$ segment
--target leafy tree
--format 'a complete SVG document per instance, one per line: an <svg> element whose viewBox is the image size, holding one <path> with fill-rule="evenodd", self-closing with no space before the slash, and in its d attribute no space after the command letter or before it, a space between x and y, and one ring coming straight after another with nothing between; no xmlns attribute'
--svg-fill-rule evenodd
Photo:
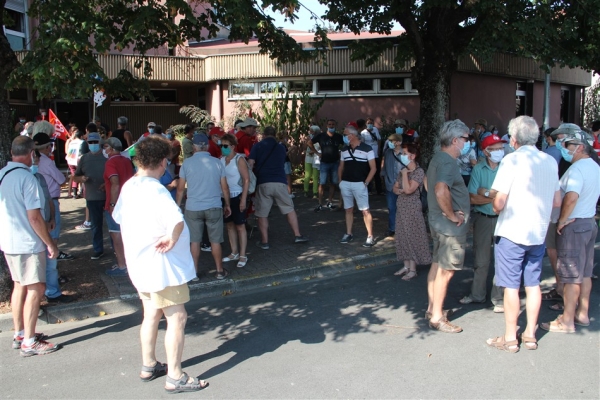
<svg viewBox="0 0 600 400"><path fill-rule="evenodd" d="M586 89L585 94L584 119L583 127L590 127L594 121L600 120L600 79L594 85Z"/></svg>

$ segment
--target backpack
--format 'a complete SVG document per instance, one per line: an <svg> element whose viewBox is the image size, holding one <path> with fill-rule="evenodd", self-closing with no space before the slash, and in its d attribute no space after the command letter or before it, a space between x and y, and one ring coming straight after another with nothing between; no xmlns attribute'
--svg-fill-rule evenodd
<svg viewBox="0 0 600 400"><path fill-rule="evenodd" d="M236 167L238 166L238 160L241 156L242 157L247 166L248 167L249 179L250 182L249 185L248 193L251 194L255 192L256 188L256 184L257 180L256 176L250 167L245 157L243 157L239 154L237 155L236 155L234 159L235 159ZM238 183L239 186L243 187L243 178L240 176Z"/></svg>

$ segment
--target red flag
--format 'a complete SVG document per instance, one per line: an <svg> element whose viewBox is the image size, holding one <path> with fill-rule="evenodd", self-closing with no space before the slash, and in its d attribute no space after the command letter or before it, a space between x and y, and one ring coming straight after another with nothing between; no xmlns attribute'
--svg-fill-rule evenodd
<svg viewBox="0 0 600 400"><path fill-rule="evenodd" d="M61 122L51 109L49 111L49 121L55 128L55 133L53 134L53 138L57 138L62 140L65 141L67 140L67 131L63 124Z"/></svg>

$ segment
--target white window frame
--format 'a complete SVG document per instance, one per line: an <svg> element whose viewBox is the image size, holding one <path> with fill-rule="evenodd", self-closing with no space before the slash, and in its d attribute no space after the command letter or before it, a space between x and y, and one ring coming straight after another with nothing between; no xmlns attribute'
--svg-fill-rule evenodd
<svg viewBox="0 0 600 400"><path fill-rule="evenodd" d="M26 0L22 0L23 7L13 7L8 1L5 5L5 8L22 14L23 22L23 26L24 32L15 31L2 26L5 36L8 34L19 37L23 38L25 43L24 50L30 50L29 29L29 19L27 13L28 9L28 5Z"/></svg>

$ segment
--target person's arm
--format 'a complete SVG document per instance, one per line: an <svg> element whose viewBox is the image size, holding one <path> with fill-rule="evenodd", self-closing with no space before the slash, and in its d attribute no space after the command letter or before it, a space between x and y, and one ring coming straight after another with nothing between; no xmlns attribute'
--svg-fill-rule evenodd
<svg viewBox="0 0 600 400"><path fill-rule="evenodd" d="M368 185L372 180L376 173L376 168L375 159L373 158L368 160L370 171L365 181L365 185Z"/></svg>
<svg viewBox="0 0 600 400"><path fill-rule="evenodd" d="M48 223L47 222L48 230L50 232L54 229L56 225L55 216L55 209L54 202L50 199L49 198L45 201L48 201L49 206L50 210L50 219Z"/></svg>
<svg viewBox="0 0 600 400"><path fill-rule="evenodd" d="M130 147L133 143L133 139L132 135L130 131L125 131L123 135L125 140L127 144L127 148Z"/></svg>
<svg viewBox="0 0 600 400"><path fill-rule="evenodd" d="M177 206L181 208L181 205L185 188L186 183L186 179L180 176L180 177L177 181L177 185L176 202Z"/></svg>
<svg viewBox="0 0 600 400"><path fill-rule="evenodd" d="M575 220L569 218L575 207L579 198L579 193L572 191L566 193L562 201L561 212L557 224L557 232L560 236L562 234L561 232L564 227Z"/></svg>
<svg viewBox="0 0 600 400"><path fill-rule="evenodd" d="M504 209L507 200L508 194L503 193L501 192L497 192L493 200L493 210L496 214L500 214L500 212Z"/></svg>
<svg viewBox="0 0 600 400"><path fill-rule="evenodd" d="M339 163L338 172L338 182L341 182L342 180L343 171L344 167L344 162L343 158L341 158Z"/></svg>
<svg viewBox="0 0 600 400"><path fill-rule="evenodd" d="M384 149L380 157L381 158L380 175L381 177L385 177L386 176L385 169L385 155L387 151L387 149Z"/></svg>
<svg viewBox="0 0 600 400"><path fill-rule="evenodd" d="M109 178L111 184L110 195L109 193L110 199L110 204L116 204L116 203L118 199L120 188L120 183L118 175L114 175ZM114 206L110 205L109 211L112 215L112 211L114 207Z"/></svg>
<svg viewBox="0 0 600 400"><path fill-rule="evenodd" d="M250 182L248 166L246 162L242 157L238 157L238 169L243 182L243 188L240 200L240 211L242 212L246 210L247 197L249 189Z"/></svg>
<svg viewBox="0 0 600 400"><path fill-rule="evenodd" d="M402 186L403 188L402 192L408 195L413 193L418 189L419 185L418 181L410 180L408 178L408 168L403 168L401 171Z"/></svg>
<svg viewBox="0 0 600 400"><path fill-rule="evenodd" d="M181 221L176 224L171 234L164 236L157 241L155 248L159 253L165 253L172 249L177 242L184 228L184 223L185 222Z"/></svg>
<svg viewBox="0 0 600 400"><path fill-rule="evenodd" d="M231 215L230 201L229 190L226 178L225 176L222 176L220 181L224 202L224 209L223 207L224 216L227 217Z"/></svg>
<svg viewBox="0 0 600 400"><path fill-rule="evenodd" d="M439 206L444 216L454 223L458 226L460 226L464 223L465 219L463 211L454 211L452 205L452 201L451 194L449 188L446 183L442 182L437 182L434 188L435 195Z"/></svg>
<svg viewBox="0 0 600 400"><path fill-rule="evenodd" d="M36 234L37 234L47 247L48 253L48 257L55 260L58 255L58 249L52 238L50 236L46 223L43 218L40 209L32 209L27 211L28 220Z"/></svg>

